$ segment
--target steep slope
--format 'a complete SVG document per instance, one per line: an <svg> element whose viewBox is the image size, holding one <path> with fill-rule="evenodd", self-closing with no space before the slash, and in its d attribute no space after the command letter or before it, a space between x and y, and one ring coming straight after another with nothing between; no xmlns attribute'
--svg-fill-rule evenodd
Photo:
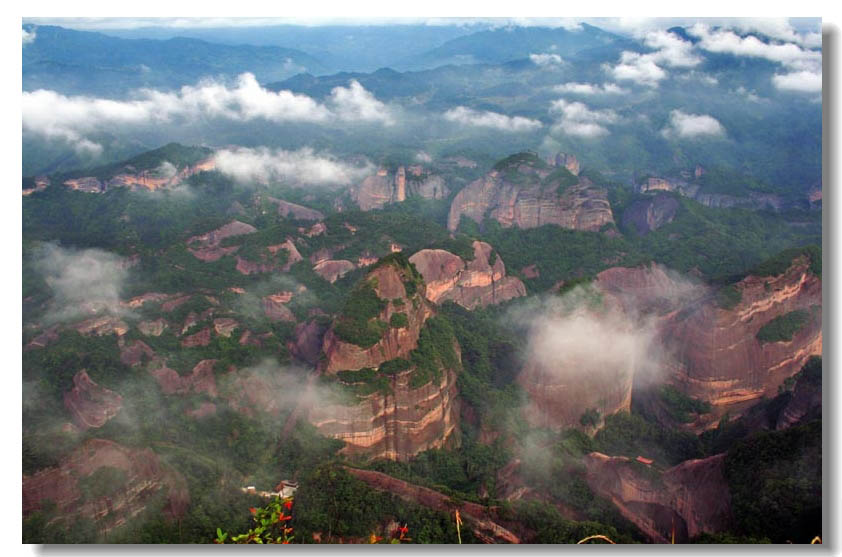
<svg viewBox="0 0 842 557"><path fill-rule="evenodd" d="M547 224L554 224L568 229L598 231L605 225L615 222L605 189L594 186L587 178L578 178L565 166L552 166L532 153L518 153L497 163L492 171L467 186L456 195L452 203L448 219L448 230L456 230L463 215L479 223L486 217L496 220L504 227L534 228ZM553 162L565 162L567 157L557 157Z"/></svg>
<svg viewBox="0 0 842 557"><path fill-rule="evenodd" d="M99 533L104 534L129 521L161 495L166 501L162 512L168 517L177 518L185 512L190 499L185 480L174 470L162 462L151 449L129 449L109 440L89 439L65 458L56 467L43 469L31 476L23 475L23 516L26 517L35 511L44 509L50 500L55 505L52 520L71 521L83 516L96 522Z"/></svg>
<svg viewBox="0 0 842 557"><path fill-rule="evenodd" d="M717 532L727 530L733 521L730 502L731 498L724 472L725 453L703 459L686 461L674 467L661 472L643 463L621 456L607 456L597 452L584 456L587 472L586 478L591 489L614 503L624 517L636 525L655 543L670 543L674 531L676 544L685 542L703 532Z"/></svg>
<svg viewBox="0 0 842 557"><path fill-rule="evenodd" d="M420 276L404 255L396 253L381 260L358 285L341 314L325 335L323 345L324 358L319 367L341 395L309 408L309 419L321 434L345 441L345 454L405 460L422 451L458 442L458 412L456 374L461 368L461 356L458 344L448 324L433 316L433 309L424 297L425 286Z"/></svg>
<svg viewBox="0 0 842 557"><path fill-rule="evenodd" d="M450 191L441 175L432 173L420 165L413 165L408 167L400 166L393 172L383 168L378 169L377 173L364 179L361 183L354 186L350 189L350 194L353 201L364 211L381 208L385 205L404 201L409 197L419 197L427 199L442 199L447 197Z"/></svg>
<svg viewBox="0 0 842 557"><path fill-rule="evenodd" d="M484 242L473 241L474 257L471 261L466 262L456 255L442 249L424 249L412 255L409 259L416 267L424 278L426 285L425 296L429 301L438 304L451 300L468 309L499 303L517 297L526 296L526 289L520 279L506 275L505 265L490 245Z"/></svg>
<svg viewBox="0 0 842 557"><path fill-rule="evenodd" d="M673 384L690 396L712 403L714 410L703 423L695 424L699 428L712 427L725 412L735 415L764 396L773 397L785 379L797 373L812 355L822 355L822 312L821 279L811 268L810 255L801 255L794 258L784 271L771 274L750 275L728 287L734 298L726 307L713 298L676 313L664 322L661 332L664 345L675 349L671 372ZM773 332L788 325L792 327L779 336L769 336L769 331Z"/></svg>

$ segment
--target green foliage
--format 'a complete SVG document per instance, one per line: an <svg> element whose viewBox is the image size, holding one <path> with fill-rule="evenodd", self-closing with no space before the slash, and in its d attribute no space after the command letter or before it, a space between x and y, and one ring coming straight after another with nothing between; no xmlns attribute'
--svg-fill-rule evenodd
<svg viewBox="0 0 842 557"><path fill-rule="evenodd" d="M659 390L659 395L660 399L668 413L673 419L680 423L690 423L695 419L696 415L708 413L712 410L710 403L692 398L670 385L662 385Z"/></svg>
<svg viewBox="0 0 842 557"><path fill-rule="evenodd" d="M807 543L822 532L822 433L821 420L815 420L810 423L781 431L763 432L739 442L728 452L725 462L725 472L731 492L736 534L759 538L767 537L774 543Z"/></svg>
<svg viewBox="0 0 842 557"><path fill-rule="evenodd" d="M716 293L716 302L718 307L729 310L737 306L742 300L742 291L732 284L729 284L718 289Z"/></svg>
<svg viewBox="0 0 842 557"><path fill-rule="evenodd" d="M810 317L809 311L805 310L795 310L774 318L760 328L756 335L757 340L762 343L777 342L783 342L792 340L794 334L800 330L808 321Z"/></svg>
<svg viewBox="0 0 842 557"><path fill-rule="evenodd" d="M408 326L408 319L407 314L403 313L393 313L390 318L389 325L392 328L404 328Z"/></svg>
<svg viewBox="0 0 842 557"><path fill-rule="evenodd" d="M393 375L409 369L411 365L410 361L403 358L397 358L385 362L379 366L378 371L385 375Z"/></svg>
<svg viewBox="0 0 842 557"><path fill-rule="evenodd" d="M580 418L580 424L584 427L594 427L598 425L601 416L599 410L594 408L589 408L584 412Z"/></svg>
<svg viewBox="0 0 842 557"><path fill-rule="evenodd" d="M688 459L704 457L703 448L698 437L688 432L670 429L649 421L638 415L624 412L605 417L605 427L598 432L594 438L595 450L612 455L625 455L633 457L640 455L653 460L663 466L671 466Z"/></svg>
<svg viewBox="0 0 842 557"><path fill-rule="evenodd" d="M409 360L416 368L410 378L410 388L418 388L432 381L440 381L442 369L459 371L460 367L455 345L456 341L452 325L444 316L433 316L426 321L420 333L417 348L410 353Z"/></svg>
<svg viewBox="0 0 842 557"><path fill-rule="evenodd" d="M386 306L386 302L379 298L371 281L362 281L351 292L346 300L336 324L334 331L341 340L365 348L372 346L379 341L388 326L376 318Z"/></svg>
<svg viewBox="0 0 842 557"><path fill-rule="evenodd" d="M266 505L258 508L252 506L250 509L255 525L245 533L230 535L217 526L214 543L221 544L229 542L243 544L290 544L294 539L293 528L288 524L292 518L290 514L293 504L292 498L284 498L277 497Z"/></svg>
<svg viewBox="0 0 842 557"><path fill-rule="evenodd" d="M82 494L82 502L87 501L106 496L112 496L119 491L124 488L127 480L127 474L125 470L109 466L101 466L89 475L79 479L77 484L79 489Z"/></svg>
<svg viewBox="0 0 842 557"><path fill-rule="evenodd" d="M781 275L790 267L795 259L802 256L806 256L810 262L810 271L821 279L822 273L822 254L821 247L816 245L810 245L805 247L793 248L785 250L752 268L747 274L761 277Z"/></svg>
<svg viewBox="0 0 842 557"><path fill-rule="evenodd" d="M535 153L531 152L520 152L509 156L499 161L494 165L493 169L497 171L505 171L511 168L524 164L531 166L535 166L539 168L548 168L548 164Z"/></svg>
<svg viewBox="0 0 842 557"><path fill-rule="evenodd" d="M375 392L388 393L391 389L391 384L388 378L383 376L375 370L370 368L363 368L359 370L340 371L337 375L341 381L352 386L355 393L360 396L366 396Z"/></svg>
<svg viewBox="0 0 842 557"><path fill-rule="evenodd" d="M579 183L578 177L570 172L566 167L559 167L549 174L543 181L543 183L548 185L557 184L556 193L560 196L569 187Z"/></svg>
<svg viewBox="0 0 842 557"><path fill-rule="evenodd" d="M783 188L773 186L751 176L730 169L720 168L706 169L704 174L695 181L702 186L703 192L709 194L721 194L744 197L753 192L758 193L783 193Z"/></svg>

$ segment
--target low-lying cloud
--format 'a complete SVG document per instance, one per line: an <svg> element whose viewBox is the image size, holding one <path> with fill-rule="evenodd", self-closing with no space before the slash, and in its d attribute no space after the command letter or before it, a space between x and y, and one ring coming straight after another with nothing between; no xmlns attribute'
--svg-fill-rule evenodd
<svg viewBox="0 0 842 557"><path fill-rule="evenodd" d="M554 91L560 93L569 93L581 95L595 95L618 94L627 94L629 91L613 83L605 83L601 85L588 83L569 82L552 87Z"/></svg>
<svg viewBox="0 0 842 557"><path fill-rule="evenodd" d="M725 135L725 129L718 120L709 115L689 114L683 112L679 110L672 110L670 113L670 124L661 131L665 138L693 138L706 136L709 137L720 137Z"/></svg>
<svg viewBox="0 0 842 557"><path fill-rule="evenodd" d="M535 64L542 67L563 65L564 61L560 55L551 53L538 53L529 55L530 60Z"/></svg>
<svg viewBox="0 0 842 557"><path fill-rule="evenodd" d="M204 80L194 86L185 86L176 92L164 92L148 89L138 90L131 99L122 101L82 96L66 96L50 90L40 90L22 93L23 133L33 133L49 139L60 139L72 144L77 150L96 154L102 148L89 138L90 134L118 126L138 126L206 119L219 119L243 122L262 120L273 123L295 122L328 125L334 124L363 123L391 125L396 121L391 109L377 99L356 80L351 80L347 87L335 87L323 103L306 95L284 90L275 92L262 87L252 73L242 73L232 85L212 80Z"/></svg>
<svg viewBox="0 0 842 557"><path fill-rule="evenodd" d="M120 303L120 297L124 284L128 277L128 262L122 257L100 249L75 250L50 243L41 246L36 255L35 266L53 292L45 320L49 323L62 322L86 318L104 312L114 315L124 314L125 310Z"/></svg>
<svg viewBox="0 0 842 557"><path fill-rule="evenodd" d="M551 104L550 112L561 115L551 131L563 133L567 135L591 138L603 136L610 132L603 124L609 124L616 123L619 119L618 115L611 109L595 110L580 102L570 102L560 98Z"/></svg>
<svg viewBox="0 0 842 557"><path fill-rule="evenodd" d="M657 51L643 54L631 51L623 51L617 64L613 66L609 64L604 65L604 69L612 75L614 79L634 82L640 85L650 87L657 87L660 81L666 78L668 74L664 67L680 68L685 67L693 67L701 63L702 59L693 52L693 44L682 39L674 33L659 30L647 33L644 39L644 45Z"/></svg>
<svg viewBox="0 0 842 557"><path fill-rule="evenodd" d="M22 45L25 46L33 42L36 38L36 32L34 29L30 32L25 29L22 29Z"/></svg>
<svg viewBox="0 0 842 557"><path fill-rule="evenodd" d="M789 73L773 75L772 82L775 87L786 90L812 93L821 91L822 77L822 52L808 48L821 45L820 36L817 43L812 34L808 34L809 39L799 41L804 47L792 42L766 42L753 35L741 36L732 31L723 29L713 29L705 24L699 23L689 28L688 33L699 39L698 48L717 53L724 53L740 56L765 59L782 65ZM792 36L782 27L777 35L795 39L798 35L792 32Z"/></svg>
<svg viewBox="0 0 842 557"><path fill-rule="evenodd" d="M243 183L255 182L266 183L273 181L287 181L303 185L348 185L363 178L374 170L370 164L359 166L346 163L329 154L316 152L310 148L304 148L294 151L264 148L240 148L219 150L215 155L215 164L218 171L228 175Z"/></svg>
<svg viewBox="0 0 842 557"><path fill-rule="evenodd" d="M536 130L542 127L542 123L538 120L517 116L512 117L499 113L488 111L478 111L462 106L460 106L446 111L443 116L446 120L467 126L496 129L497 130L511 132L527 132Z"/></svg>

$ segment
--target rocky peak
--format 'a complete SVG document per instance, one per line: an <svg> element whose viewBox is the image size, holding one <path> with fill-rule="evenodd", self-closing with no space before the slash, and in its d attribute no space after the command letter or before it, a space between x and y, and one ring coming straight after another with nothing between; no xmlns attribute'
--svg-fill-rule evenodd
<svg viewBox="0 0 842 557"><path fill-rule="evenodd" d="M491 246L485 242L473 241L474 258L467 262L447 251L439 249L427 249L419 251L409 259L423 276L426 284L425 296L429 301L439 304L450 299L468 309L499 303L517 297L526 295L526 288L517 277L507 277L504 262L493 250Z"/></svg>
<svg viewBox="0 0 842 557"><path fill-rule="evenodd" d="M99 385L92 380L85 370L81 370L73 378L73 388L64 395L65 406L73 417L76 425L81 429L96 428L101 427L118 413L122 407L122 396Z"/></svg>
<svg viewBox="0 0 842 557"><path fill-rule="evenodd" d="M569 229L599 231L603 226L615 222L605 189L597 187L586 178L579 178L563 166L558 168L550 165L533 153L516 153L497 163L491 172L469 184L454 197L448 218L448 228L455 231L463 215L479 223L485 218L495 219L505 227L533 228L547 224L554 224Z"/></svg>
<svg viewBox="0 0 842 557"><path fill-rule="evenodd" d="M393 172L381 167L374 175L366 177L361 183L351 188L350 193L352 200L364 211L378 209L388 204L402 202L412 196L430 199L441 199L449 195L449 189L440 175L430 173L419 165L412 165L408 169L404 166L400 166Z"/></svg>
<svg viewBox="0 0 842 557"><path fill-rule="evenodd" d="M426 320L434 314L432 308L424 297L425 289L423 278L402 252L384 257L355 287L324 339L323 350L326 356L324 369L328 374L343 370L355 370L367 367L375 368L386 361L405 356L416 348L420 331Z"/></svg>

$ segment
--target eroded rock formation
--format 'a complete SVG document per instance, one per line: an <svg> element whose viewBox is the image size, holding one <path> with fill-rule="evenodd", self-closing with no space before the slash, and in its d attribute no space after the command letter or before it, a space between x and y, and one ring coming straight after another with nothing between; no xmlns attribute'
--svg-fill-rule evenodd
<svg viewBox="0 0 842 557"><path fill-rule="evenodd" d="M64 402L65 406L73 417L75 423L80 429L97 428L101 427L118 413L122 407L122 399L121 395L99 385L92 380L85 370L81 370L73 378L73 388L64 395Z"/></svg>
<svg viewBox="0 0 842 557"><path fill-rule="evenodd" d="M59 520L66 520L71 523L81 516L95 521L99 534L104 534L128 522L144 510L149 503L156 499L159 493L163 493L166 501L163 512L167 518L178 518L186 512L190 499L186 481L179 473L159 460L158 456L150 449L130 449L108 440L91 438L60 461L57 467L44 469L30 476L24 475L22 489L24 518L43 508L49 500L55 505L55 514ZM99 497L86 492L85 481L104 468L116 469L120 471L121 484L110 486L97 485L98 491L108 491Z"/></svg>
<svg viewBox="0 0 842 557"><path fill-rule="evenodd" d="M421 329L427 319L433 315L433 310L424 297L423 283L413 295L408 296L403 280L411 280L406 269L400 269L397 265L387 264L376 268L367 275L364 280L376 285L375 290L379 298L385 302L385 306L376 318L388 325L393 314L400 313L407 315L408 326L404 327L388 327L379 341L372 346L366 348L340 340L333 327L325 334L323 349L325 355L324 370L328 373L334 373L341 370L356 370L368 367L376 368L384 362L398 358L403 358L416 348Z"/></svg>
<svg viewBox="0 0 842 557"><path fill-rule="evenodd" d="M240 246L234 246L222 247L221 243L225 238L241 235L255 233L257 229L246 223L235 220L217 229L202 235L192 237L187 240L188 249L198 259L209 262L217 260L224 256L235 252Z"/></svg>
<svg viewBox="0 0 842 557"><path fill-rule="evenodd" d="M740 294L740 301L731 309L720 308L714 299L694 304L665 321L661 331L662 343L674 351L671 373L673 384L688 395L712 403L714 412L705 416L703 421L694 425L698 428L714 427L725 411L735 416L762 397L774 397L785 379L797 373L812 355L822 355L821 305L821 279L809 270L810 262L807 256L800 256L782 275L765 277L749 276L733 285ZM795 310L807 311L807 321L788 341L762 342L757 338L758 331L769 322Z"/></svg>
<svg viewBox="0 0 842 557"><path fill-rule="evenodd" d="M391 377L390 393L377 392L366 397L355 405L325 404L311 409L309 418L320 434L344 441L343 453L396 460L406 460L425 450L443 447L458 428L459 410L457 399L456 373L451 370L444 370L439 381L433 381L417 388L410 388L410 379L414 368Z"/></svg>
<svg viewBox="0 0 842 557"><path fill-rule="evenodd" d="M724 474L725 455L721 454L703 459L685 461L662 472L624 456L609 456L599 453L591 453L584 457L586 466L586 478L589 485L596 493L612 501L622 515L633 523L655 543L670 543L674 529L676 543L685 542L704 532L713 533L728 530L733 520L730 503L730 494Z"/></svg>
<svg viewBox="0 0 842 557"><path fill-rule="evenodd" d="M643 235L653 231L670 222L674 219L679 206L678 201L672 196L665 194L659 194L649 199L635 201L623 212L622 223L625 228L635 230L638 234Z"/></svg>
<svg viewBox="0 0 842 557"><path fill-rule="evenodd" d="M586 178L578 178L574 184L566 185L571 174L561 175L566 169L557 170L536 157L518 163L513 161L509 166L501 166L468 185L454 197L448 218L448 230L456 230L463 215L477 222L487 217L498 221L505 227L533 228L548 224L554 224L568 229L598 231L605 225L615 222L605 189L597 187Z"/></svg>
<svg viewBox="0 0 842 557"><path fill-rule="evenodd" d="M410 167L409 173L404 166L398 167L393 174L384 168L380 168L375 175L369 176L360 183L350 189L351 198L364 211L381 208L387 204L401 202L412 196L430 199L442 199L448 196L450 191L442 177L438 175L431 174L418 165Z"/></svg>
<svg viewBox="0 0 842 557"><path fill-rule="evenodd" d="M473 241L474 259L466 263L458 256L442 249L424 249L411 256L410 260L422 275L426 284L425 296L430 301L438 305L450 299L468 309L495 304L514 298L526 295L525 285L517 278L506 276L506 269L501 257L492 254L493 248L485 242ZM494 260L492 265L490 259Z"/></svg>

